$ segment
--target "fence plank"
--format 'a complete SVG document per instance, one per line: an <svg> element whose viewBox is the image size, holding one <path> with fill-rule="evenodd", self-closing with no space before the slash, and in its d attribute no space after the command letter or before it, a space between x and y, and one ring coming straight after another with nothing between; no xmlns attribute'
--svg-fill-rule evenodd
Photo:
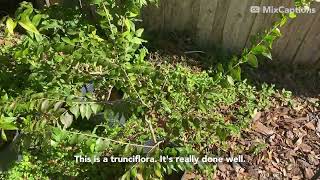
<svg viewBox="0 0 320 180"><path fill-rule="evenodd" d="M209 41L216 45L221 44L222 42L223 31L225 23L226 18L228 13L229 5L230 7L231 0L225 0L223 1L219 0L218 2L214 20L214 22L211 28L211 33L210 31L211 37L207 40Z"/></svg>
<svg viewBox="0 0 320 180"><path fill-rule="evenodd" d="M189 23L192 17L192 13L189 12L192 10L193 0L183 0L183 2L181 2L181 5L177 4L175 11L178 15L177 14L178 19L177 17L174 22L175 22L175 29L179 31L188 31L192 30L192 27Z"/></svg>
<svg viewBox="0 0 320 180"><path fill-rule="evenodd" d="M279 59L288 63L292 63L293 62L299 48L305 39L306 36L313 23L316 19L315 20L316 15L303 14L305 15L299 15L296 19L292 20L291 21L289 25L282 32L283 36L276 45L277 45L274 52L275 56ZM281 41L286 43L280 43Z"/></svg>
<svg viewBox="0 0 320 180"><path fill-rule="evenodd" d="M234 52L238 53L242 50L246 43L248 37L250 33L251 28L254 22L256 14L250 13L250 7L252 4L257 4L258 0L244 0L240 1L236 0L232 0L228 10L228 14L226 20L223 33L223 47L228 47L226 48L232 52Z"/></svg>
<svg viewBox="0 0 320 180"><path fill-rule="evenodd" d="M218 0L199 0L200 2L200 7L199 18L197 26L197 34L198 38L197 38L199 46L207 46L209 42L206 40L209 38L212 28L214 21L217 8L217 4Z"/></svg>
<svg viewBox="0 0 320 180"><path fill-rule="evenodd" d="M259 34L263 33L265 30L270 29L275 22L279 19L277 14L268 14L258 13L256 17L253 25L251 29L250 34L246 42L246 47L250 47L252 43L252 39ZM260 4L260 7L267 6L272 6L277 7L280 5L279 1L271 0L273 1L267 0L262 0Z"/></svg>
<svg viewBox="0 0 320 180"><path fill-rule="evenodd" d="M318 13L316 18L312 25L303 42L299 48L293 62L295 64L316 64L320 56L320 13Z"/></svg>

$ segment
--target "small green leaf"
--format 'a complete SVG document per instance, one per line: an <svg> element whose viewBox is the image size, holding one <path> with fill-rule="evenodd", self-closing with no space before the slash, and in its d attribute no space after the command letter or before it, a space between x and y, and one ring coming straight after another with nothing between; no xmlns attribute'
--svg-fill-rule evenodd
<svg viewBox="0 0 320 180"><path fill-rule="evenodd" d="M1 138L5 141L7 141L7 138L5 133L3 129L1 131Z"/></svg>
<svg viewBox="0 0 320 180"><path fill-rule="evenodd" d="M285 16L283 16L281 20L279 26L280 24L280 27L284 26L287 22L287 17Z"/></svg>
<svg viewBox="0 0 320 180"><path fill-rule="evenodd" d="M35 15L32 19L32 23L34 26L38 26L40 22L43 15L42 14L39 14Z"/></svg>
<svg viewBox="0 0 320 180"><path fill-rule="evenodd" d="M64 102L61 101L56 103L55 102L54 109L52 110L56 111L60 108L61 108Z"/></svg>
<svg viewBox="0 0 320 180"><path fill-rule="evenodd" d="M289 13L289 18L293 19L297 17L296 13L292 12Z"/></svg>
<svg viewBox="0 0 320 180"><path fill-rule="evenodd" d="M78 139L78 135L77 134L73 134L71 138L69 139L69 143L72 145L74 145L78 143L77 141Z"/></svg>
<svg viewBox="0 0 320 180"><path fill-rule="evenodd" d="M96 141L96 145L95 149L97 152L101 152L105 151L107 147L108 147L110 142L108 141L103 140L100 138Z"/></svg>
<svg viewBox="0 0 320 180"><path fill-rule="evenodd" d="M32 23L29 18L25 17L27 18L22 18L18 23L26 30L33 33L40 35L39 31L37 29Z"/></svg>
<svg viewBox="0 0 320 180"><path fill-rule="evenodd" d="M272 32L277 36L281 37L280 36L282 35L280 29L279 28L275 28Z"/></svg>
<svg viewBox="0 0 320 180"><path fill-rule="evenodd" d="M258 62L257 57L253 54L249 54L248 57L248 61L249 65L250 65L255 68L259 67L258 66Z"/></svg>
<svg viewBox="0 0 320 180"><path fill-rule="evenodd" d="M1 100L5 102L6 100L7 102L9 98L7 94L6 94L2 96L1 99Z"/></svg>
<svg viewBox="0 0 320 180"><path fill-rule="evenodd" d="M89 104L88 106L87 104L86 109L85 117L89 120L92 114L91 106Z"/></svg>
<svg viewBox="0 0 320 180"><path fill-rule="evenodd" d="M134 166L131 170L131 175L133 178L137 177L137 170Z"/></svg>
<svg viewBox="0 0 320 180"><path fill-rule="evenodd" d="M0 129L5 130L17 130L18 128L11 122L6 122L4 123L0 123Z"/></svg>
<svg viewBox="0 0 320 180"><path fill-rule="evenodd" d="M94 114L97 114L98 112L100 107L99 104L91 104L91 108Z"/></svg>
<svg viewBox="0 0 320 180"><path fill-rule="evenodd" d="M70 111L76 118L77 119L79 117L80 113L79 105L74 105L76 106L72 106L70 109Z"/></svg>
<svg viewBox="0 0 320 180"><path fill-rule="evenodd" d="M139 38L135 37L131 39L131 42L137 44L142 44L142 42L146 42L145 41Z"/></svg>
<svg viewBox="0 0 320 180"><path fill-rule="evenodd" d="M236 66L238 67L234 67L230 72L231 75L235 80L240 81L241 81L241 70L240 66Z"/></svg>
<svg viewBox="0 0 320 180"><path fill-rule="evenodd" d="M217 65L217 69L219 73L220 72L223 73L224 71L223 65L220 63Z"/></svg>
<svg viewBox="0 0 320 180"><path fill-rule="evenodd" d="M227 81L229 84L229 85L233 86L234 85L234 81L232 77L229 75L227 75Z"/></svg>
<svg viewBox="0 0 320 180"><path fill-rule="evenodd" d="M49 101L49 100L46 99L46 100L42 102L40 110L42 111L40 112L47 112L47 111L49 108L49 104L50 106Z"/></svg>
<svg viewBox="0 0 320 180"><path fill-rule="evenodd" d="M73 116L67 112L67 113L61 115L60 120L63 125L64 125L64 129L66 129L70 127L73 121Z"/></svg>
<svg viewBox="0 0 320 180"><path fill-rule="evenodd" d="M160 178L162 178L162 174L160 168L155 168L154 172L156 173L154 174Z"/></svg>
<svg viewBox="0 0 320 180"><path fill-rule="evenodd" d="M272 60L272 56L271 52L266 52L262 53L262 55L270 59L271 60Z"/></svg>
<svg viewBox="0 0 320 180"><path fill-rule="evenodd" d="M268 48L266 46L262 45L259 45L257 46L252 49L252 53L256 55L258 55L264 53L268 51Z"/></svg>
<svg viewBox="0 0 320 180"><path fill-rule="evenodd" d="M83 104L81 104L80 107L80 113L83 120L86 116L86 106Z"/></svg>
<svg viewBox="0 0 320 180"><path fill-rule="evenodd" d="M61 40L66 43L73 46L75 45L75 43L71 41L68 37L62 37Z"/></svg>
<svg viewBox="0 0 320 180"><path fill-rule="evenodd" d="M18 23L14 22L12 18L8 17L7 22L6 20L6 24L8 31L10 34L14 34L14 30L17 24Z"/></svg>
<svg viewBox="0 0 320 180"><path fill-rule="evenodd" d="M276 36L274 35L268 35L263 39L269 44L269 48L272 49L272 47L273 43L276 38Z"/></svg>
<svg viewBox="0 0 320 180"><path fill-rule="evenodd" d="M90 146L90 151L93 153L95 150L95 143L92 143Z"/></svg>
<svg viewBox="0 0 320 180"><path fill-rule="evenodd" d="M143 30L145 29L141 28L136 31L136 35L137 37L141 37L143 32L145 31Z"/></svg>

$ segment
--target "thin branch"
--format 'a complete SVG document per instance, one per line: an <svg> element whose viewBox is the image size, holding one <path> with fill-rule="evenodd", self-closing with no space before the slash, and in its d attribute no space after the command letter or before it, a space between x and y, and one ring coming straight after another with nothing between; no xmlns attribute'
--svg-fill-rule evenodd
<svg viewBox="0 0 320 180"><path fill-rule="evenodd" d="M114 33L112 27L111 21L109 17L109 14L111 14L107 12L109 12L106 7L104 3L102 3L103 7L107 17L109 25L112 35L113 37L114 35Z"/></svg>
<svg viewBox="0 0 320 180"><path fill-rule="evenodd" d="M235 64L231 69L227 69L229 70L225 73L224 72L224 76L231 72L231 70L232 70L241 64L244 63L243 60L243 55L242 57L237 64ZM246 56L252 54L253 49L259 46L264 42L265 42L265 38L263 38L260 42L253 47L252 47L248 53L246 53ZM280 23L276 23L278 24L275 24L273 28L266 34L265 33L265 37L269 35L276 29L280 26Z"/></svg>
<svg viewBox="0 0 320 180"><path fill-rule="evenodd" d="M114 87L115 86L111 86L108 92L108 95L106 99L107 99L108 102L111 96L112 92L112 91Z"/></svg>
<svg viewBox="0 0 320 180"><path fill-rule="evenodd" d="M128 81L130 85L135 92L141 103L145 106L149 108L150 108L142 99L140 95L134 87L134 85L132 84L128 75L124 68L121 68L125 74L127 79L128 79Z"/></svg>
<svg viewBox="0 0 320 180"><path fill-rule="evenodd" d="M109 141L120 144L132 146L137 147L152 148L154 148L154 146L151 146L138 144L123 142L107 138L97 136L93 135L80 133L69 131L64 131L71 134L82 135L89 137L97 138L101 138L101 139Z"/></svg>
<svg viewBox="0 0 320 180"><path fill-rule="evenodd" d="M198 53L206 54L205 53L204 51L187 51L183 53L187 54Z"/></svg>
<svg viewBox="0 0 320 180"><path fill-rule="evenodd" d="M83 9L82 0L79 0L79 4L81 9Z"/></svg>
<svg viewBox="0 0 320 180"><path fill-rule="evenodd" d="M148 157L153 150L157 147L159 147L160 144L164 142L165 141L160 141L157 143L147 152L146 157ZM130 171L136 166L142 162L138 162L136 163L131 167L129 171Z"/></svg>
<svg viewBox="0 0 320 180"><path fill-rule="evenodd" d="M148 123L151 134L153 139L154 143L157 143L157 141L154 131L154 129L153 129L151 121L146 119L147 124Z"/></svg>
<svg viewBox="0 0 320 180"><path fill-rule="evenodd" d="M48 8L51 4L50 5L50 0L45 0L45 1Z"/></svg>

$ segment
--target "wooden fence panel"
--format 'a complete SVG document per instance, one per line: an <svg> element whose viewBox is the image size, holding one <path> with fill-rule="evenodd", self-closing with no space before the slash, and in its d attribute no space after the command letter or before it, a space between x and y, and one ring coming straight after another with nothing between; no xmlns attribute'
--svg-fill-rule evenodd
<svg viewBox="0 0 320 180"><path fill-rule="evenodd" d="M164 32L173 31L188 31L198 44L204 48L208 47L211 45L220 46L235 53L239 53L246 47L250 47L252 37L272 27L272 25L278 18L278 14L262 14L264 13L255 14L250 12L250 7L255 6L294 7L293 0L285 0L281 1L277 0L160 0L161 4L160 9L154 8L147 8L144 12L144 20L146 20L146 29L156 30ZM320 64L320 3L313 3L311 8L316 8L317 12L314 14L299 14L297 18L289 21L287 25L281 29L283 35L274 45L272 52L274 57L278 60L287 63L316 65L314 64ZM162 17L157 15L159 11L163 12Z"/></svg>

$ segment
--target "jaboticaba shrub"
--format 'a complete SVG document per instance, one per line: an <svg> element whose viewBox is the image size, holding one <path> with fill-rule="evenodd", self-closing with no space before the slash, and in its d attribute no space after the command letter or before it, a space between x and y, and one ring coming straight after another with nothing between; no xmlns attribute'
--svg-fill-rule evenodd
<svg viewBox="0 0 320 180"><path fill-rule="evenodd" d="M19 128L22 134L20 146L24 159L13 167L6 176L11 178L20 177L46 178L60 176L70 176L104 178L132 177L148 179L163 178L165 174L170 174L174 171L183 171L187 169L193 169L207 175L213 172L214 164L173 162L159 163L160 156L173 157L216 155L215 147L227 148L223 142L233 135L239 134L240 130L247 125L252 115L258 110L268 105L268 97L273 94L272 88L264 86L261 92L241 81L232 87L233 79L240 79L240 64L249 61L253 66L257 66L256 55L261 54L269 57L269 49L266 43L270 43L279 35L278 24L267 34L269 41L263 40L251 50L246 50L238 62L234 59L227 65L217 65L217 70L209 74L204 71L198 72L180 64L173 65L163 62L149 62L144 60L148 51L143 45L144 41L141 37L144 29L136 29L134 23L138 18L140 8L148 2L141 0L93 0L97 15L97 24L91 23L79 9L66 9L56 6L41 10L37 10L27 3L22 3L15 17L6 17L1 25L0 54L0 127L2 140L6 140L5 130L13 130ZM143 158L153 158L159 162L139 163L134 162L120 163L105 162L95 163L76 163L76 154L80 160L88 162L90 157L130 157L138 155ZM223 66L228 67L224 72Z"/></svg>

